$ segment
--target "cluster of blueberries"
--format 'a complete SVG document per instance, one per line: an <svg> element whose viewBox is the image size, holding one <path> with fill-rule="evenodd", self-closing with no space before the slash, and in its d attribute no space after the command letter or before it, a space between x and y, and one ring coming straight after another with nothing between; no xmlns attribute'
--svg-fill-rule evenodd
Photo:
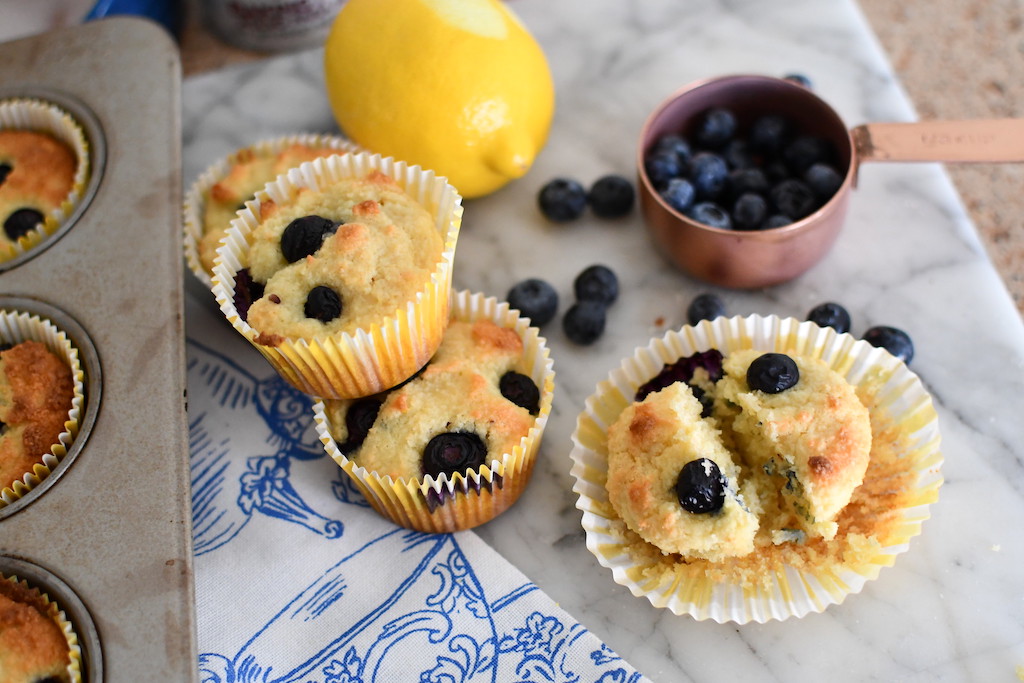
<svg viewBox="0 0 1024 683"><path fill-rule="evenodd" d="M635 191L633 185L628 179L616 174L609 174L598 179L586 190L579 181L572 178L559 177L548 181L540 190L537 197L539 209L544 216L555 222L567 222L580 218L589 205L594 214L602 218L616 218L624 216L629 213L635 203Z"/></svg>
<svg viewBox="0 0 1024 683"><path fill-rule="evenodd" d="M608 308L619 296L619 282L614 272L605 265L595 264L586 268L578 274L573 283L573 289L576 300L563 317L563 330L571 342L581 345L591 345L604 333ZM539 278L529 278L514 285L505 297L510 306L529 318L534 326L541 327L556 316L559 300L557 292L551 284Z"/></svg>
<svg viewBox="0 0 1024 683"><path fill-rule="evenodd" d="M840 188L844 180L835 146L828 140L801 132L790 118L777 113L766 113L754 118L747 130L740 130L735 113L728 108L716 107L702 112L693 123L688 135L672 133L659 137L644 155L644 171L661 198L673 209L696 221L715 228L738 230L762 230L788 225L809 215L826 203Z"/></svg>
<svg viewBox="0 0 1024 683"><path fill-rule="evenodd" d="M914 356L914 346L911 338L905 331L891 326L880 325L870 327L860 337L873 346L884 349L908 365ZM839 333L848 333L851 328L851 316L844 306L834 302L825 302L814 307L808 313L805 319L822 327L831 327ZM693 299L687 309L688 324L695 325L704 320L710 320L726 315L726 307L721 298L714 293L701 293Z"/></svg>

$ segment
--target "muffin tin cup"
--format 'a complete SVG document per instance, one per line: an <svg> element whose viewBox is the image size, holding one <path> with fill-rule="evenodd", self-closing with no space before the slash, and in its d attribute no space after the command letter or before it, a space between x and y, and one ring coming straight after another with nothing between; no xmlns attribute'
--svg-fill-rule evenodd
<svg viewBox="0 0 1024 683"><path fill-rule="evenodd" d="M271 182L237 216L218 250L212 288L221 311L234 328L255 346L290 384L302 392L322 398L357 398L377 393L409 378L427 362L441 343L449 314L453 261L463 213L460 194L442 177L396 160L366 153L356 153L322 158L306 163ZM394 178L407 193L430 211L443 242L442 253L434 271L407 305L381 317L381 322L366 328L311 339L287 338L275 347L256 343L259 332L241 318L234 304L235 279L250 244L251 235L259 223L261 201L272 200L281 204L289 203L301 188L317 189L346 178L362 178L374 170Z"/></svg>
<svg viewBox="0 0 1024 683"><path fill-rule="evenodd" d="M742 623L801 617L839 603L877 577L882 567L892 565L897 555L906 551L910 540L918 534L942 483L940 441L936 411L919 378L900 359L849 335L791 318L751 316L715 319L669 332L640 348L597 386L596 392L587 399L572 436L571 471L588 547L602 566L611 569L614 581L659 607L700 620ZM819 357L851 383L868 406L876 441L881 437L900 446L899 465L912 475L912 481L902 495L903 505L892 509L893 522L876 547L871 542L839 564L809 568L778 561L753 586L727 574L709 574L709 563L680 561L679 556L664 555L627 528L609 502L607 491L607 428L632 401L638 387L659 373L665 364L711 348L727 353L748 348ZM869 467L863 486L868 492L874 476L881 482L884 474ZM836 543L843 542L847 534L841 521ZM890 510L889 502L878 500L879 509Z"/></svg>
<svg viewBox="0 0 1024 683"><path fill-rule="evenodd" d="M301 133L261 141L238 150L214 163L198 176L186 193L183 203L183 250L186 263L196 278L208 288L212 288L212 278L201 263L199 245L205 233L204 213L206 206L206 199L214 185L224 179L234 165L241 160L251 157L260 158L271 157L293 145L303 145L310 148L328 150L340 154L360 151L359 147L341 136L310 133Z"/></svg>
<svg viewBox="0 0 1024 683"><path fill-rule="evenodd" d="M400 526L430 533L447 533L471 528L489 521L513 505L528 485L551 409L554 390L554 371L545 340L526 318L521 318L518 311L483 295L460 291L453 298L452 319L461 321L490 320L503 327L515 330L524 341L524 357L528 359L527 373L541 390L540 410L531 428L514 449L466 476L458 472L454 476L441 475L438 479L428 476L418 480L393 479L368 470L343 454L331 434L324 403L319 400L314 403L314 420L317 433L327 452L351 479L378 513ZM445 501L432 510L427 498Z"/></svg>
<svg viewBox="0 0 1024 683"><path fill-rule="evenodd" d="M0 341L12 344L33 340L42 343L69 366L74 385L74 394L63 429L48 452L42 455L42 462L37 464L20 478L10 482L0 482L0 509L14 503L28 494L54 471L67 454L78 434L85 403L85 374L81 366L78 349L73 346L67 335L48 320L24 311L0 309Z"/></svg>
<svg viewBox="0 0 1024 683"><path fill-rule="evenodd" d="M54 104L35 98L10 98L0 100L0 129L28 130L49 134L70 147L75 154L78 161L72 187L62 203L48 214L40 227L19 238L16 243L0 243L0 263L10 261L33 249L53 234L63 223L73 211L85 192L91 174L89 147L83 128L71 115Z"/></svg>
<svg viewBox="0 0 1024 683"><path fill-rule="evenodd" d="M7 581L17 584L26 591L36 594L37 598L34 602L45 611L47 616L56 623L63 634L68 646L69 661L66 670L67 680L71 683L81 683L83 679L83 657L78 634L74 625L60 604L42 587L16 574L8 574L0 571L0 581Z"/></svg>

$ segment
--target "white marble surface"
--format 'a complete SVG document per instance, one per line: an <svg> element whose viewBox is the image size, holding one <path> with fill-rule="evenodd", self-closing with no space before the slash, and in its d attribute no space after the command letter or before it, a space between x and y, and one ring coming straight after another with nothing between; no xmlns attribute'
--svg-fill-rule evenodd
<svg viewBox="0 0 1024 683"><path fill-rule="evenodd" d="M591 347L574 347L554 322L544 328L555 362L557 393L540 460L530 487L516 506L477 533L597 635L654 681L768 680L1013 681L1024 662L1024 451L1018 399L1024 392L1024 329L942 167L931 163L864 166L843 234L828 258L795 282L751 293L719 290L732 314L760 313L802 317L816 303L833 299L848 306L856 335L875 323L897 325L912 334L918 352L911 365L934 396L942 433L945 483L924 530L894 565L842 604L798 620L739 626L678 617L628 593L586 550L570 474L571 433L584 400L609 371L653 335L683 324L687 302L708 287L671 268L651 246L639 210L624 220L604 221L588 216L570 225L550 225L535 208L539 186L556 175L574 176L585 184L608 172L632 175L637 136L647 113L667 94L694 79L730 73L805 73L850 126L865 122L914 119L914 113L855 3L844 0L795 0L786 2L641 0L519 0L511 5L543 44L557 84L557 111L548 144L527 176L489 197L468 202L455 265L455 285L501 297L521 278L542 275L559 290L566 310L575 274L591 263L606 263L620 275L623 295L610 312L607 334ZM184 168L186 184L218 157L264 136L335 129L322 88L321 52L312 51L187 79L184 85Z"/></svg>

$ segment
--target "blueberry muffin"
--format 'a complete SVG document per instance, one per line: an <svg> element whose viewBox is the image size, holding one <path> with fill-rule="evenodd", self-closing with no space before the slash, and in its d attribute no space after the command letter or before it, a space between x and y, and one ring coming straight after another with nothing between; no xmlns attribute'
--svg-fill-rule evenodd
<svg viewBox="0 0 1024 683"><path fill-rule="evenodd" d="M554 388L554 374L543 337L519 313L494 299L458 291L453 298L453 311L443 341L431 360L407 381L392 390L361 399L318 401L313 408L317 431L327 451L379 514L399 525L429 533L448 533L477 526L494 518L516 502L529 483L551 407Z"/></svg>
<svg viewBox="0 0 1024 683"><path fill-rule="evenodd" d="M523 341L515 331L485 320L473 322L452 321L437 354L416 376L392 391L355 401L327 401L327 411L332 431L343 452L360 466L392 480L418 480L426 476L467 474L513 450L529 431L540 408L540 390L522 371Z"/></svg>
<svg viewBox="0 0 1024 683"><path fill-rule="evenodd" d="M424 366L439 346L449 319L452 265L462 217L461 197L446 180L416 166L366 153L350 153L313 160L267 184L234 220L219 249L211 288L227 321L259 351L287 381L300 391L323 398L360 398L399 385Z"/></svg>
<svg viewBox="0 0 1024 683"><path fill-rule="evenodd" d="M7 683L57 683L70 681L69 669L71 658L69 642L59 623L58 610L42 596L38 590L14 579L0 575L0 679Z"/></svg>
<svg viewBox="0 0 1024 683"><path fill-rule="evenodd" d="M271 346L284 337L307 339L366 328L395 311L414 298L441 258L443 243L427 210L406 194L394 179L377 171L359 179L344 179L319 191L302 189L294 201L283 205L270 200L260 205L260 223L254 232L248 255L248 275L263 291L249 308L247 322L260 333L257 342Z"/></svg>
<svg viewBox="0 0 1024 683"><path fill-rule="evenodd" d="M75 152L66 144L49 134L30 130L2 129L0 133L0 221L4 227L0 235L0 246L13 246L23 237L39 229L49 215L62 207L74 188L78 163Z"/></svg>
<svg viewBox="0 0 1024 683"><path fill-rule="evenodd" d="M336 148L295 142L277 150L266 150L256 147L242 149L235 154L225 174L203 193L202 224L202 236L198 242L197 249L200 263L208 274L212 274L217 248L239 209L270 181L290 169L322 156L338 153Z"/></svg>
<svg viewBox="0 0 1024 683"><path fill-rule="evenodd" d="M43 461L43 457L58 440L69 417L75 390L71 369L41 342L28 340L0 352L0 488L10 486Z"/></svg>
<svg viewBox="0 0 1024 683"><path fill-rule="evenodd" d="M723 362L724 376L715 386L716 414L751 471L761 478L762 496L780 494L783 507L790 512L798 528L809 535L832 539L837 531L836 518L850 500L855 488L861 484L870 458L872 431L868 412L849 383L820 359L797 355L790 356L747 350L728 354Z"/></svg>
<svg viewBox="0 0 1024 683"><path fill-rule="evenodd" d="M628 406L608 429L608 494L610 503L629 528L662 551L714 562L750 554L758 543L799 542L808 537L835 538L836 519L862 481L870 458L872 434L868 412L846 380L818 358L743 350L726 354L698 354L671 365L638 390L638 401Z"/></svg>
<svg viewBox="0 0 1024 683"><path fill-rule="evenodd" d="M753 550L758 524L757 508L752 509L747 501L757 502L757 495L748 490L741 492L741 466L723 444L714 422L701 418L703 407L687 384L678 382L650 394L641 401L628 406L608 430L608 473L607 486L610 502L626 524L643 538L663 551L712 560L747 554Z"/></svg>

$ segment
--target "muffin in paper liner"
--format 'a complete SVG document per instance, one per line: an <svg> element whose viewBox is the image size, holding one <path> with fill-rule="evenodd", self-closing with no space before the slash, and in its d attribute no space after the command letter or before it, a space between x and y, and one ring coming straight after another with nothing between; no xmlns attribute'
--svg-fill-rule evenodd
<svg viewBox="0 0 1024 683"><path fill-rule="evenodd" d="M23 497L53 472L70 449L77 434L85 402L85 374L81 366L78 350L74 347L66 334L49 321L36 315L21 311L0 309L0 342L14 345L27 340L33 340L42 343L52 352L65 361L70 369L74 387L73 396L64 428L50 448L49 452L42 454L42 462L35 465L32 470L12 482L0 482L0 509Z"/></svg>
<svg viewBox="0 0 1024 683"><path fill-rule="evenodd" d="M74 626L62 608L47 593L28 581L13 574L9 575L0 572L0 598L5 598L19 604L29 605L43 616L53 621L63 636L66 643L68 660L64 675L60 680L66 680L72 683L80 683L83 679L82 668L82 649Z"/></svg>
<svg viewBox="0 0 1024 683"><path fill-rule="evenodd" d="M55 232L71 213L84 194L91 173L88 141L81 125L69 114L54 104L33 98L12 98L0 100L0 130L28 130L48 134L67 145L77 157L77 163L71 188L61 205L52 209L38 229L27 232L15 242L0 239L0 262L9 261L34 248Z"/></svg>
<svg viewBox="0 0 1024 683"><path fill-rule="evenodd" d="M191 272L208 288L212 287L212 276L203 265L200 254L200 244L207 231L204 215L210 192L215 185L226 178L236 165L256 159L269 159L294 146L300 146L330 154L341 154L360 151L359 147L342 136L311 133L301 133L272 139L262 140L233 152L213 164L197 177L185 195L183 203L183 242L184 258ZM260 186L275 179L278 174L260 179Z"/></svg>
<svg viewBox="0 0 1024 683"><path fill-rule="evenodd" d="M441 475L437 479L429 475L417 480L393 479L368 470L342 453L331 433L323 401L314 403L314 420L317 433L327 452L351 479L378 513L400 526L430 533L447 533L472 528L491 520L514 504L529 483L551 408L554 390L554 371L545 340L518 311L483 295L460 291L453 296L452 320L490 320L503 327L515 330L523 341L529 376L540 390L540 409L529 431L512 451L468 474ZM429 501L442 500L441 505L432 505Z"/></svg>
<svg viewBox="0 0 1024 683"><path fill-rule="evenodd" d="M428 361L441 342L449 315L453 263L463 212L461 196L443 177L404 162L367 153L352 153L321 158L305 163L273 181L239 212L218 250L212 288L222 312L233 327L256 347L288 382L304 393L323 398L361 398L404 382ZM370 327L308 339L287 337L274 347L257 343L259 332L242 319L234 302L236 277L260 220L260 203L269 199L284 205L293 199L301 188L317 189L346 178L362 178L376 170L396 180L408 195L427 208L443 241L442 253L433 271L411 301Z"/></svg>
<svg viewBox="0 0 1024 683"><path fill-rule="evenodd" d="M587 399L573 435L572 473L588 547L602 566L611 569L615 581L657 606L701 620L742 623L801 617L839 603L894 562L919 532L942 483L940 441L936 411L919 378L899 359L852 336L790 318L752 316L715 319L669 332L638 349L597 386L596 392ZM628 528L610 504L607 492L607 429L633 400L637 388L659 373L666 364L714 348L725 354L747 348L819 357L849 381L869 410L873 435L871 459L864 481L839 519L839 532L833 541L818 540L813 553L784 542L749 564L714 563L663 554ZM858 525L857 513L866 510L878 526Z"/></svg>

